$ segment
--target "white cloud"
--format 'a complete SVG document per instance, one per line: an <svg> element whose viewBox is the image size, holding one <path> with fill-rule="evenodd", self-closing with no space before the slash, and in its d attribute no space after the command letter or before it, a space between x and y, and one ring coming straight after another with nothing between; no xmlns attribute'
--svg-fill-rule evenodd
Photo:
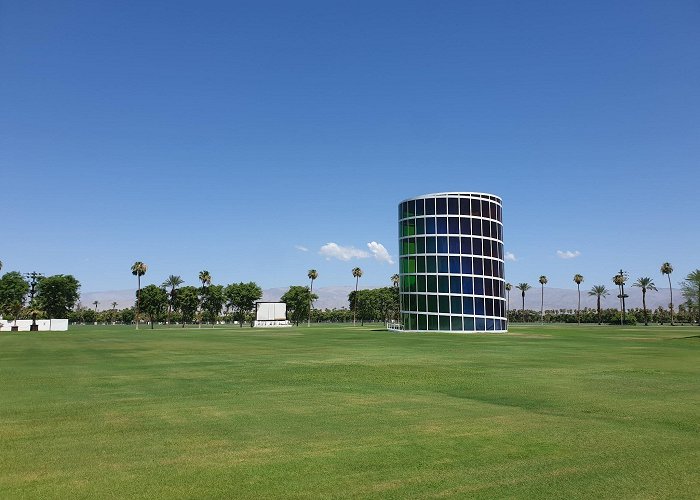
<svg viewBox="0 0 700 500"><path fill-rule="evenodd" d="M308 252L309 250L308 248L301 245L295 245L294 248L300 251L304 252Z"/></svg>
<svg viewBox="0 0 700 500"><path fill-rule="evenodd" d="M507 261L517 261L517 259L514 253L510 252L506 252L504 258Z"/></svg>
<svg viewBox="0 0 700 500"><path fill-rule="evenodd" d="M556 251L558 257L564 259L572 259L577 257L581 255L580 251L577 250L573 252L569 250L565 251L557 250L557 253Z"/></svg>
<svg viewBox="0 0 700 500"><path fill-rule="evenodd" d="M381 244L377 242L373 241L369 243L368 242L367 246L372 253L375 259L381 261L385 262L389 264L395 263L385 247Z"/></svg>
<svg viewBox="0 0 700 500"><path fill-rule="evenodd" d="M344 261L348 261L354 258L361 259L371 257L368 252L351 247L344 247L332 242L330 242L320 248L319 254L323 256L328 260L332 259L336 259Z"/></svg>

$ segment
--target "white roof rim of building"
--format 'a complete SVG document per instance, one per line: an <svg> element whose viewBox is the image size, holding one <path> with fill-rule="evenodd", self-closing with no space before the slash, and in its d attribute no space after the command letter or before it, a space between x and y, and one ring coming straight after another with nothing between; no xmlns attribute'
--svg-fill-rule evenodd
<svg viewBox="0 0 700 500"><path fill-rule="evenodd" d="M497 198L502 205L502 198L496 195L491 193L479 192L440 192L438 193L433 193L416 196L407 198L398 202L401 203L413 200L431 198L437 197L454 196L464 196L469 197L474 195L483 196L491 196Z"/></svg>

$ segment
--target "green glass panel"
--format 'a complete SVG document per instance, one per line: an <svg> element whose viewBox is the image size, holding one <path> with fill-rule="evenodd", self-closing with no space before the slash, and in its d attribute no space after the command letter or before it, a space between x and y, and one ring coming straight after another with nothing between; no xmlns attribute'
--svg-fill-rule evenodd
<svg viewBox="0 0 700 500"><path fill-rule="evenodd" d="M409 292L415 292L416 290L416 283L417 279L415 275L407 275L406 278L406 282L408 289Z"/></svg>
<svg viewBox="0 0 700 500"><path fill-rule="evenodd" d="M435 295L428 295L427 298L427 306L428 312L432 312L437 313L438 311L438 305L437 296Z"/></svg>
<svg viewBox="0 0 700 500"><path fill-rule="evenodd" d="M463 326L462 323L462 317L460 316L452 316L451 319L451 330L454 331L462 331Z"/></svg>
<svg viewBox="0 0 700 500"><path fill-rule="evenodd" d="M450 300L449 296L445 295L440 295L438 300L439 302L439 312L442 313L448 313L449 315L450 309Z"/></svg>
<svg viewBox="0 0 700 500"><path fill-rule="evenodd" d="M440 275L442 276L438 276L438 291L441 293L449 293L449 277L445 275Z"/></svg>
<svg viewBox="0 0 700 500"><path fill-rule="evenodd" d="M407 266L408 264L407 272L410 273L415 273L416 271L416 257L410 257L409 256Z"/></svg>
<svg viewBox="0 0 700 500"><path fill-rule="evenodd" d="M436 315L428 315L428 330L438 330L438 316Z"/></svg>
<svg viewBox="0 0 700 500"><path fill-rule="evenodd" d="M437 277L433 275L427 275L427 291L429 292L433 292L433 293L437 292Z"/></svg>
<svg viewBox="0 0 700 500"><path fill-rule="evenodd" d="M426 290L426 279L424 275L418 275L416 280L417 282L417 291L420 292L425 292Z"/></svg>
<svg viewBox="0 0 700 500"><path fill-rule="evenodd" d="M439 315L439 329L443 331L450 331L450 316Z"/></svg>
<svg viewBox="0 0 700 500"><path fill-rule="evenodd" d="M418 311L423 312L427 311L427 299L425 295L418 295Z"/></svg>
<svg viewBox="0 0 700 500"><path fill-rule="evenodd" d="M427 315L418 315L418 329L422 331L426 331L427 329Z"/></svg>

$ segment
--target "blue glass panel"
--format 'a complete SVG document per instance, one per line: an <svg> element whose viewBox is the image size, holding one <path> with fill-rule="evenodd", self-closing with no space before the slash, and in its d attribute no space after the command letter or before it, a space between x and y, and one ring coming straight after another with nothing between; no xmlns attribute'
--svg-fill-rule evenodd
<svg viewBox="0 0 700 500"><path fill-rule="evenodd" d="M483 279L481 278L474 278L474 294L477 295L482 295L484 294L483 283Z"/></svg>
<svg viewBox="0 0 700 500"><path fill-rule="evenodd" d="M493 274L492 265L493 261L490 259L483 259L483 268L484 266L483 272L484 276L492 276Z"/></svg>
<svg viewBox="0 0 700 500"><path fill-rule="evenodd" d="M424 201L423 199L419 199L417 200L416 201L416 213L415 211L416 216L419 216L424 215Z"/></svg>
<svg viewBox="0 0 700 500"><path fill-rule="evenodd" d="M444 198L437 198L436 201L436 214L439 215L443 215L447 214L447 206L446 199Z"/></svg>
<svg viewBox="0 0 700 500"><path fill-rule="evenodd" d="M461 294L461 280L460 276L450 276L450 293L456 294Z"/></svg>
<svg viewBox="0 0 700 500"><path fill-rule="evenodd" d="M485 314L488 316L494 316L494 303L493 299L489 298L485 298Z"/></svg>
<svg viewBox="0 0 700 500"><path fill-rule="evenodd" d="M450 234L454 234L456 235L460 234L460 227L459 218L457 217L449 217L448 220L448 229Z"/></svg>
<svg viewBox="0 0 700 500"><path fill-rule="evenodd" d="M450 256L449 259L449 269L450 273L456 274L460 274L460 257L456 256Z"/></svg>
<svg viewBox="0 0 700 500"><path fill-rule="evenodd" d="M426 255L426 267L427 273L432 274L436 273L437 271L436 261L436 257L432 255L428 255L427 257Z"/></svg>
<svg viewBox="0 0 700 500"><path fill-rule="evenodd" d="M471 297L463 297L463 314L467 315L471 315L474 314L474 307L473 298Z"/></svg>
<svg viewBox="0 0 700 500"><path fill-rule="evenodd" d="M448 198L448 214L459 215L459 200L456 198Z"/></svg>
<svg viewBox="0 0 700 500"><path fill-rule="evenodd" d="M481 231L481 219L472 219L471 232L472 235L480 236L482 234Z"/></svg>
<svg viewBox="0 0 700 500"><path fill-rule="evenodd" d="M491 240L483 240L483 255L486 256L491 256L492 254Z"/></svg>
<svg viewBox="0 0 700 500"><path fill-rule="evenodd" d="M483 275L483 264L482 259L474 257L473 262L473 274L478 275Z"/></svg>
<svg viewBox="0 0 700 500"><path fill-rule="evenodd" d="M472 258L470 257L463 257L461 258L462 270L462 274L472 274Z"/></svg>
<svg viewBox="0 0 700 500"><path fill-rule="evenodd" d="M424 295L419 295L418 298L417 306L417 310L420 312L426 312L427 302L426 296Z"/></svg>
<svg viewBox="0 0 700 500"><path fill-rule="evenodd" d="M425 214L428 215L434 215L435 213L435 199L433 198L427 198L429 199L425 199Z"/></svg>
<svg viewBox="0 0 700 500"><path fill-rule="evenodd" d="M426 267L426 260L424 256L419 256L417 257L416 268L416 272L419 273L425 273Z"/></svg>
<svg viewBox="0 0 700 500"><path fill-rule="evenodd" d="M429 217L425 218L425 234L435 234L435 218L433 217Z"/></svg>
<svg viewBox="0 0 700 500"><path fill-rule="evenodd" d="M485 313L484 297L475 297L475 314L478 316L483 316Z"/></svg>
<svg viewBox="0 0 700 500"><path fill-rule="evenodd" d="M465 294L472 294L474 293L473 278L469 277L462 277L462 293Z"/></svg>
<svg viewBox="0 0 700 500"><path fill-rule="evenodd" d="M447 218L445 217L437 217L437 234L446 234L448 233L447 228Z"/></svg>
<svg viewBox="0 0 700 500"><path fill-rule="evenodd" d="M460 233L463 235L470 235L471 233L471 219L466 217L461 217L460 220L461 229Z"/></svg>
<svg viewBox="0 0 700 500"><path fill-rule="evenodd" d="M485 200L484 199L481 203L481 213L482 217L489 217L489 202Z"/></svg>
<svg viewBox="0 0 700 500"><path fill-rule="evenodd" d="M464 331L473 331L475 330L474 325L474 318L472 317L465 317L464 320Z"/></svg>
<svg viewBox="0 0 700 500"><path fill-rule="evenodd" d="M475 331L485 331L485 320L484 318L476 317L475 320Z"/></svg>
<svg viewBox="0 0 700 500"><path fill-rule="evenodd" d="M473 238L472 241L472 254L475 255L482 255L482 240L479 238Z"/></svg>
<svg viewBox="0 0 700 500"><path fill-rule="evenodd" d="M447 273L449 272L448 263L448 258L445 256L437 256L438 273Z"/></svg>
<svg viewBox="0 0 700 500"><path fill-rule="evenodd" d="M486 237L490 237L492 236L491 231L491 226L489 221L483 221L483 224L482 235Z"/></svg>
<svg viewBox="0 0 700 500"><path fill-rule="evenodd" d="M495 320L486 318L486 322L485 329L487 331L494 331L495 329Z"/></svg>
<svg viewBox="0 0 700 500"><path fill-rule="evenodd" d="M426 236L426 253L430 254L432 253L436 253L436 238L433 236Z"/></svg>
<svg viewBox="0 0 700 500"><path fill-rule="evenodd" d="M448 253L448 246L447 237L445 236L438 236L437 239L437 253Z"/></svg>
<svg viewBox="0 0 700 500"><path fill-rule="evenodd" d="M450 236L449 239L449 252L452 254L459 255L460 253L460 238L456 236Z"/></svg>
<svg viewBox="0 0 700 500"><path fill-rule="evenodd" d="M472 245L471 238L466 237L462 237L461 240L461 254L466 255L471 255L472 253Z"/></svg>

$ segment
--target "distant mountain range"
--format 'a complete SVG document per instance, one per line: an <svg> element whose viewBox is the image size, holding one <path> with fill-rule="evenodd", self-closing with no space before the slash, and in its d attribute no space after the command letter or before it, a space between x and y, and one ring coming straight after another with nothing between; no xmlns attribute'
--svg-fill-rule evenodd
<svg viewBox="0 0 700 500"><path fill-rule="evenodd" d="M95 300L99 301L98 310L112 309L112 303L116 301L118 309L134 306L135 289L123 290L88 292L81 294L81 304L85 307L91 307ZM319 309L332 308L348 308L348 294L355 289L351 286L315 287L314 292L320 297L314 302L314 307ZM577 290L545 287L544 292L544 303L545 309L577 309ZM670 298L668 289L660 288L658 292L647 292L647 308L652 309L669 306ZM539 287L534 287L526 293L525 302L525 309L540 310L541 291ZM639 288L629 286L624 290L629 296L626 300L627 308L642 308L642 294ZM277 301L289 288L271 288L263 291L263 301ZM602 300L602 308L619 308L619 301L617 297L617 289L611 289L611 295ZM587 295L587 290L581 289L581 308L596 308L596 298ZM522 307L522 300L520 291L513 289L510 293L510 309L518 309ZM684 301L679 289L673 289L674 302L676 306ZM361 287L361 289L378 288L374 286Z"/></svg>

